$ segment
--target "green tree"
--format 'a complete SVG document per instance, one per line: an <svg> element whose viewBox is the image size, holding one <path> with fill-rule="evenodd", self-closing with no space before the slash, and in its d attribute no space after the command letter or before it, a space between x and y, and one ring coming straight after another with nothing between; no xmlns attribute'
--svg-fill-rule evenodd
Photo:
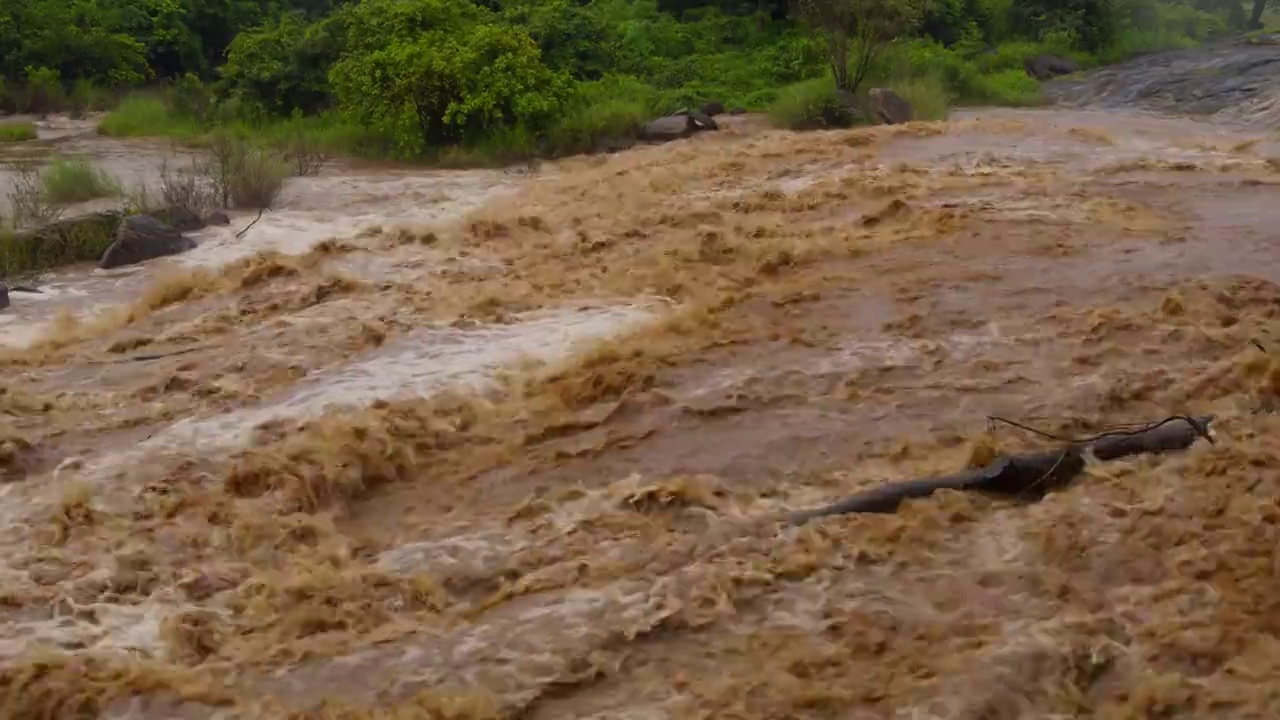
<svg viewBox="0 0 1280 720"><path fill-rule="evenodd" d="M574 0L510 0L502 9L501 19L508 24L525 29L538 45L543 59L549 67L569 73L573 78L583 80L597 80L613 66L616 40L613 29L603 16L588 6Z"/></svg>
<svg viewBox="0 0 1280 720"><path fill-rule="evenodd" d="M227 63L219 69L221 93L276 115L287 115L296 110L306 113L316 113L329 105L331 95L326 70L338 60L342 48L341 25L336 17L308 24L301 11L288 13L239 34L227 50Z"/></svg>
<svg viewBox="0 0 1280 720"><path fill-rule="evenodd" d="M477 140L502 128L523 127L532 130L540 129L560 106L568 92L567 80L542 64L538 47L525 30L500 24L491 12L464 0L364 0L343 10L348 49L330 71L330 79L341 110L349 119L394 139L398 153L413 157L434 146Z"/></svg>
<svg viewBox="0 0 1280 720"><path fill-rule="evenodd" d="M120 19L113 9L89 0L0 0L0 72L6 78L23 78L28 68L46 68L56 72L65 82L77 78L88 78L115 84L136 82L145 78L148 73L143 44L120 29Z"/></svg>
<svg viewBox="0 0 1280 720"><path fill-rule="evenodd" d="M852 93L856 92L886 47L894 40L915 29L924 13L922 0L797 0L798 15L825 41L831 69L838 88Z"/></svg>
<svg viewBox="0 0 1280 720"><path fill-rule="evenodd" d="M155 76L166 78L178 77L188 72L199 73L203 67L200 39L189 29L190 7L182 0L103 0L105 7L109 7L118 20L120 30L142 44L146 62Z"/></svg>

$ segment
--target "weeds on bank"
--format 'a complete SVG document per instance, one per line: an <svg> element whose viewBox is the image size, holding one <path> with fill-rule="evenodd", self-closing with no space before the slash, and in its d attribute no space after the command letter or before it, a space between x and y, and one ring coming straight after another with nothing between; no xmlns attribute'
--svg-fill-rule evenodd
<svg viewBox="0 0 1280 720"><path fill-rule="evenodd" d="M218 199L222 206L252 209L267 208L271 206L283 188L286 178L291 174L287 159L277 150L253 145L228 133L216 133L211 139L209 146L209 157L206 173L212 180Z"/></svg>
<svg viewBox="0 0 1280 720"><path fill-rule="evenodd" d="M5 122L0 124L0 143L10 143L34 140L38 137L36 126L33 122Z"/></svg>
<svg viewBox="0 0 1280 720"><path fill-rule="evenodd" d="M34 162L13 162L7 168L12 174L11 185L8 195L12 216L12 221L15 228L21 228L51 222L61 216L62 210L47 200L39 167Z"/></svg>
<svg viewBox="0 0 1280 720"><path fill-rule="evenodd" d="M72 204L121 194L122 189L119 183L106 172L95 167L87 160L82 158L56 158L41 174L41 183L45 202L56 204Z"/></svg>

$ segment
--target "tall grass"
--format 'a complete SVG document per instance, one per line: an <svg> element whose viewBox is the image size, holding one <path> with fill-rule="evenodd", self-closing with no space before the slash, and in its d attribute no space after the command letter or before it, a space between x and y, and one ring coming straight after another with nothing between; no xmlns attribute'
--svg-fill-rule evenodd
<svg viewBox="0 0 1280 720"><path fill-rule="evenodd" d="M35 124L31 122L4 122L0 124L0 143L8 143L19 142L37 139L38 135Z"/></svg>
<svg viewBox="0 0 1280 720"><path fill-rule="evenodd" d="M54 204L72 204L120 194L122 190L120 184L106 172L95 167L87 159L58 157L54 159L41 175L44 201Z"/></svg>
<svg viewBox="0 0 1280 720"><path fill-rule="evenodd" d="M770 122L777 127L796 130L809 130L830 127L843 127L851 125L861 120L860 114L845 106L837 96L834 80L829 76L805 81L788 86L780 90L775 101L769 109Z"/></svg>
<svg viewBox="0 0 1280 720"><path fill-rule="evenodd" d="M888 87L911 105L913 112L913 119L934 121L945 119L952 99L950 91L940 77L935 75L921 75L916 77L907 77L888 83Z"/></svg>
<svg viewBox="0 0 1280 720"><path fill-rule="evenodd" d="M13 232L7 229L0 229L0 277L20 276L74 263L97 261L114 241L121 215L106 213L83 216L28 232Z"/></svg>
<svg viewBox="0 0 1280 720"><path fill-rule="evenodd" d="M159 96L152 94L135 94L126 98L99 123L98 130L100 134L115 137L136 137L151 136L190 139L198 137L202 130L199 123L192 118L172 112L168 104Z"/></svg>
<svg viewBox="0 0 1280 720"><path fill-rule="evenodd" d="M253 144L246 138L225 132L218 132L212 136L209 146L209 160L204 172L211 180L222 206L255 209L270 208L284 187L284 182L291 174L288 160L278 151L273 148Z"/></svg>

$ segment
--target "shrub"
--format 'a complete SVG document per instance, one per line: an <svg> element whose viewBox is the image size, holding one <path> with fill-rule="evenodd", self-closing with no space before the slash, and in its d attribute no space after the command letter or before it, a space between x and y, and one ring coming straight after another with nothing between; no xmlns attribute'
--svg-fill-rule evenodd
<svg viewBox="0 0 1280 720"><path fill-rule="evenodd" d="M545 128L568 94L567 78L548 69L541 61L539 48L524 29L498 24L487 12L473 5L437 0L367 0L345 6L343 12L347 25L349 48L329 73L340 109L348 119L394 140L397 155L417 158L433 147L479 141L502 128L524 127L533 133Z"/></svg>
<svg viewBox="0 0 1280 720"><path fill-rule="evenodd" d="M37 139L38 135L35 124L31 122L6 122L0 124L0 143L8 143L19 142Z"/></svg>
<svg viewBox="0 0 1280 720"><path fill-rule="evenodd" d="M98 130L101 134L117 137L170 136L177 137L192 137L200 133L199 123L192 118L177 114L158 96L147 94L134 94L126 98L100 122Z"/></svg>
<svg viewBox="0 0 1280 720"><path fill-rule="evenodd" d="M654 117L658 96L652 88L636 79L628 77L610 77L599 81L580 84L565 110L552 125L547 134L547 150L556 155L592 150L600 140L618 140L634 138L643 124Z"/></svg>
<svg viewBox="0 0 1280 720"><path fill-rule="evenodd" d="M81 158L56 158L42 173L41 179L44 201L54 204L71 204L119 194L121 190L119 183L107 173L93 166L88 160Z"/></svg>
<svg viewBox="0 0 1280 720"><path fill-rule="evenodd" d="M90 80L83 78L77 80L73 86L69 99L69 109L74 118L89 112L106 110L110 105L112 98L111 93L100 88Z"/></svg>
<svg viewBox="0 0 1280 720"><path fill-rule="evenodd" d="M205 167L205 173L211 180L220 202L223 206L254 209L269 208L281 192L285 179L290 175L288 165L284 158L275 150L250 144L247 139L219 131L211 138L209 150L210 158Z"/></svg>
<svg viewBox="0 0 1280 720"><path fill-rule="evenodd" d="M940 76L934 75L926 75L918 77L905 78L890 84L890 88L912 106L914 119L919 120L944 120L947 116L947 110L951 100L950 92Z"/></svg>
<svg viewBox="0 0 1280 720"><path fill-rule="evenodd" d="M190 168L185 172L172 170L167 158L162 161L160 172L160 199L165 207L180 206L201 216L219 206L219 194L216 187L201 163L193 161ZM150 203L146 188L142 188L138 199L133 204L144 211Z"/></svg>
<svg viewBox="0 0 1280 720"><path fill-rule="evenodd" d="M61 209L48 202L45 197L38 165L30 162L17 162L9 164L8 169L13 175L8 196L11 208L14 226L19 228L43 224L57 219L61 214Z"/></svg>
<svg viewBox="0 0 1280 720"><path fill-rule="evenodd" d="M24 110L29 113L44 114L63 110L67 105L67 100L59 71L54 69L27 67L26 72L26 84Z"/></svg>
<svg viewBox="0 0 1280 720"><path fill-rule="evenodd" d="M191 119L201 123L207 122L213 118L215 102L212 90L205 85L193 73L188 73L172 83L166 91L165 104L169 112L176 117Z"/></svg>
<svg viewBox="0 0 1280 720"><path fill-rule="evenodd" d="M770 122L777 127L798 130L808 130L829 127L846 127L857 123L857 114L840 99L834 81L829 77L797 83L783 88L779 93L777 99L769 109Z"/></svg>

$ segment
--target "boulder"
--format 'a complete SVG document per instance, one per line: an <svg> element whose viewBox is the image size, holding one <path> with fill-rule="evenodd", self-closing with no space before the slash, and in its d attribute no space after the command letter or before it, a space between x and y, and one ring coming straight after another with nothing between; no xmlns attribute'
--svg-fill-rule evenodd
<svg viewBox="0 0 1280 720"><path fill-rule="evenodd" d="M687 137L697 131L695 120L686 115L672 115L655 119L644 125L640 132L640 138L649 141L665 142Z"/></svg>
<svg viewBox="0 0 1280 720"><path fill-rule="evenodd" d="M847 91L838 89L835 93L834 102L826 104L821 108L819 122L813 127L844 128L867 123L866 104L853 94Z"/></svg>
<svg viewBox="0 0 1280 720"><path fill-rule="evenodd" d="M10 303L8 286L4 282L0 282L0 310L2 310L9 307Z"/></svg>
<svg viewBox="0 0 1280 720"><path fill-rule="evenodd" d="M230 225L230 219L226 212L219 210L214 210L205 216L203 220L204 225L209 226L215 225L222 226Z"/></svg>
<svg viewBox="0 0 1280 720"><path fill-rule="evenodd" d="M178 230L147 215L138 215L125 218L119 228L115 242L106 250L99 262L99 267L107 269L140 263L155 258L177 254L192 249L196 246L194 241L182 235Z"/></svg>
<svg viewBox="0 0 1280 720"><path fill-rule="evenodd" d="M1079 64L1072 59L1050 54L1041 54L1028 57L1024 59L1024 68L1028 75L1042 81L1048 80L1061 75L1071 74L1080 70Z"/></svg>
<svg viewBox="0 0 1280 720"><path fill-rule="evenodd" d="M694 123L694 130L718 130L718 125L714 119L701 110L697 109L683 108L672 113L673 116L688 116Z"/></svg>
<svg viewBox="0 0 1280 720"><path fill-rule="evenodd" d="M735 107L728 110L729 114L734 116L739 115L746 114L747 110L741 107Z"/></svg>
<svg viewBox="0 0 1280 720"><path fill-rule="evenodd" d="M635 145L635 139L623 136L617 137L601 137L594 139L592 146L592 151L596 153L613 153L628 149Z"/></svg>
<svg viewBox="0 0 1280 720"><path fill-rule="evenodd" d="M713 117L725 113L726 109L723 103L714 101L703 104L700 111L709 117Z"/></svg>
<svg viewBox="0 0 1280 720"><path fill-rule="evenodd" d="M871 114L876 119L885 124L899 124L911 121L914 116L912 107L905 99L890 90L879 88L874 88L869 91L868 96Z"/></svg>
<svg viewBox="0 0 1280 720"><path fill-rule="evenodd" d="M197 231L205 226L205 222L193 211L182 205L175 205L146 213L145 214L181 232Z"/></svg>

